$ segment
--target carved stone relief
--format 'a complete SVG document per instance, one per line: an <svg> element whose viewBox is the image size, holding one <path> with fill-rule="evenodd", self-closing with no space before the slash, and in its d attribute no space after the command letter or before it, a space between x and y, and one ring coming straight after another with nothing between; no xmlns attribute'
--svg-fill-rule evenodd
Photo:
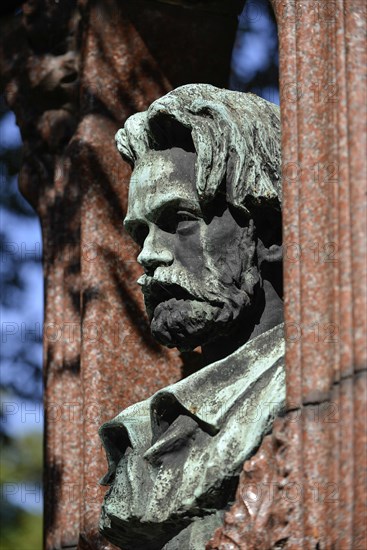
<svg viewBox="0 0 367 550"><path fill-rule="evenodd" d="M142 289L153 336L160 344L186 351L201 347L204 367L182 380L159 391L149 399L131 406L101 427L100 432L110 467L102 483L110 486L102 508L100 528L103 535L122 549L202 549L223 520L224 513L233 502L243 462L252 456L284 406L285 394L283 319L280 150L280 121L278 108L254 95L222 90L209 85L195 84L180 87L153 103L147 111L131 116L115 138L121 155L133 166L125 228L142 249L137 259L146 273L137 281Z"/></svg>

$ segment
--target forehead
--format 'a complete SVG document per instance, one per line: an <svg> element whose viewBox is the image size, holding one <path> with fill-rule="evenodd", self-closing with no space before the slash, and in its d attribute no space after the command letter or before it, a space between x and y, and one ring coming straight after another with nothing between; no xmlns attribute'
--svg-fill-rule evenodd
<svg viewBox="0 0 367 550"><path fill-rule="evenodd" d="M174 148L166 151L153 151L146 154L136 165L131 177L129 190L128 211L125 221L152 219L169 203L184 207L187 202L188 206L199 208L199 203L196 190L195 177L195 169L196 153L188 152L181 149Z"/></svg>

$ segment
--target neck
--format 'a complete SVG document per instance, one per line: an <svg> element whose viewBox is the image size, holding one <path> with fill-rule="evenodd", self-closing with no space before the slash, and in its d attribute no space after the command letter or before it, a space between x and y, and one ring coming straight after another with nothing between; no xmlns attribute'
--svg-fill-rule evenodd
<svg viewBox="0 0 367 550"><path fill-rule="evenodd" d="M223 358L231 354L247 342L283 322L283 302L271 283L267 280L263 280L263 284L257 293L251 312L238 320L234 329L228 334L202 347L204 362L207 365Z"/></svg>

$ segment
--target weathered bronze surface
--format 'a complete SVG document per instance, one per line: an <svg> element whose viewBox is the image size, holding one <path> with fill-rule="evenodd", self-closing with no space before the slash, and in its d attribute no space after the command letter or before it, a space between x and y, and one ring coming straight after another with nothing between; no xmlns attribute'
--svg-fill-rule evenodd
<svg viewBox="0 0 367 550"><path fill-rule="evenodd" d="M204 84L182 86L154 102L147 111L131 116L115 138L122 157L133 165L125 227L141 249L137 259L145 273L138 281L142 288L152 334L162 344L187 352L201 346L204 359L202 368L181 381L158 392L149 399L131 406L101 428L101 437L107 453L110 468L102 483L111 485L102 508L101 531L107 538L122 548L141 549L202 549L215 528L222 523L223 513L232 503L240 469L245 459L251 456L285 404L283 304L282 295L281 189L280 164L280 124L278 108L256 96L223 90Z"/></svg>

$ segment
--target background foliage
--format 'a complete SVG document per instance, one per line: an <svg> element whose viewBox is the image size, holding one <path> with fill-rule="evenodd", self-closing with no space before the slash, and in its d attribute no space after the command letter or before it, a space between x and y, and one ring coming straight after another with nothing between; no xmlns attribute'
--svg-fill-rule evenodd
<svg viewBox="0 0 367 550"><path fill-rule="evenodd" d="M21 332L21 325L29 326L42 321L42 303L29 304L37 294L41 295L42 275L40 254L25 254L21 252L22 232L29 233L25 242L29 250L37 236L38 220L36 214L20 194L18 189L17 176L20 168L22 147L13 116L1 96L0 127L0 241L1 259L0 263L1 283L0 301L1 315L1 365L0 392L2 405L0 411L0 435L1 457L0 482L1 487L0 550L36 550L42 548L41 484L42 474L42 435L40 423L33 425L27 422L27 415L22 413L22 406L28 404L28 411L41 406L42 390L41 377L42 343L40 331L30 338ZM40 291L35 293L34 284Z"/></svg>

